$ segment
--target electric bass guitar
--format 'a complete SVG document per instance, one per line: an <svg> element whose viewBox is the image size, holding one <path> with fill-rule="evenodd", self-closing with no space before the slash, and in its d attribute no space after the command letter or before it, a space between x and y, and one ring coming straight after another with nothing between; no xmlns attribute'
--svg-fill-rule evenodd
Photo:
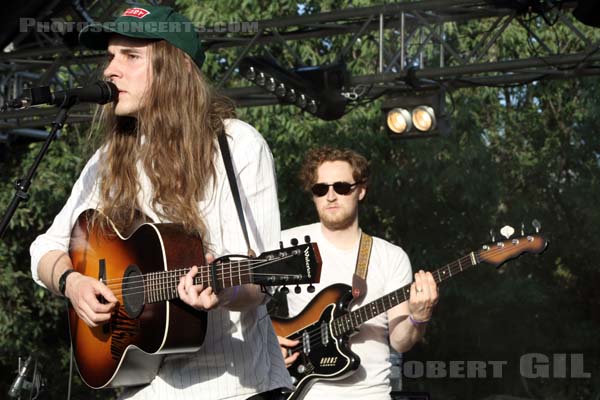
<svg viewBox="0 0 600 400"><path fill-rule="evenodd" d="M339 380L351 375L359 366L361 358L349 349L348 338L357 331L361 324L403 302L410 298L410 284L396 290L354 310L349 311L352 298L351 287L345 284L334 284L321 291L304 309L300 314L292 318L280 318L272 317L272 322L277 335L300 341L298 346L288 349L288 356L300 351L299 357L288 369L296 389L288 395L287 400L296 400L301 398L317 380ZM524 253L540 253L547 247L547 241L539 235L530 235L485 245L481 250L471 253L431 273L437 284L481 263L487 263L498 267L507 261L517 257Z"/></svg>
<svg viewBox="0 0 600 400"><path fill-rule="evenodd" d="M206 332L207 314L189 306L179 299L177 288L181 277L187 274L193 266L199 266L199 272L194 279L194 284L209 285L217 292L221 289L244 284L277 285L319 283L321 262L317 244L308 242L301 245L266 252L255 258L236 256L221 257L206 267L201 238L184 233L179 225L164 223L143 223L129 237L124 237L115 229L108 228L108 233L89 223L96 211L88 210L80 215L72 231L69 252L75 270L108 285L119 301L109 322L92 328L79 318L73 307L69 306L69 321L71 338L78 370L84 382L92 388L138 385L150 382L156 375L164 354L197 351L201 346Z"/></svg>

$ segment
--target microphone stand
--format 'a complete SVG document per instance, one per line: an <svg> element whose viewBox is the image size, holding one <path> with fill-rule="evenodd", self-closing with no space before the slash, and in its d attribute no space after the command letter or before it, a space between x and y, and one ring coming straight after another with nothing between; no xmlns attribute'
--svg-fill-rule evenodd
<svg viewBox="0 0 600 400"><path fill-rule="evenodd" d="M51 143L56 137L58 130L62 128L67 118L68 111L75 104L77 99L74 96L66 99L60 106L59 112L53 122L51 130L28 172L26 176L17 180L14 185L15 193L11 202L0 224L0 238L3 237L10 221L19 205L23 201L27 201L29 197L28 191L31 184L32 179L36 172L43 158L47 152Z"/></svg>

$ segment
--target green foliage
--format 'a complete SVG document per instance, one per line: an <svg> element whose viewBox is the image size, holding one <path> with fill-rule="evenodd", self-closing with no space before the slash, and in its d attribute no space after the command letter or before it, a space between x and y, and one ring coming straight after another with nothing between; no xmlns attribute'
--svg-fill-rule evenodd
<svg viewBox="0 0 600 400"><path fill-rule="evenodd" d="M66 321L66 303L32 281L30 269L29 244L47 228L64 203L79 172L90 154L88 141L83 133L75 127L67 127L60 138L53 143L34 178L30 191L30 199L20 205L0 245L0 294L0 369L3 378L0 382L0 393L5 393L16 374L18 357L26 357L30 354L36 357L49 390L48 398L62 398L66 392L69 357L68 327ZM18 177L23 177L41 148L41 143L24 144L14 143L5 148L7 158L0 161L1 179L0 203L4 212L14 193L12 182ZM74 394L81 393L82 385L75 385Z"/></svg>

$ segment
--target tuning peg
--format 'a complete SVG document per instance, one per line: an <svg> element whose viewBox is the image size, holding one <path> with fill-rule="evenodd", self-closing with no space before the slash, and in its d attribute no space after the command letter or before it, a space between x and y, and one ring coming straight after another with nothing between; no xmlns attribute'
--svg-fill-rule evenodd
<svg viewBox="0 0 600 400"><path fill-rule="evenodd" d="M493 242L495 241L495 237L493 229L490 229L490 233L491 241Z"/></svg>
<svg viewBox="0 0 600 400"><path fill-rule="evenodd" d="M521 226L521 236L524 236L525 234L524 228L524 224L522 221Z"/></svg>
<svg viewBox="0 0 600 400"><path fill-rule="evenodd" d="M315 288L312 284L312 283L307 287L307 291L310 293L314 293L315 292Z"/></svg>
<svg viewBox="0 0 600 400"><path fill-rule="evenodd" d="M535 218L532 222L532 225L535 229L536 233L540 233L539 232L541 228L541 223L536 219Z"/></svg>
<svg viewBox="0 0 600 400"><path fill-rule="evenodd" d="M287 295L289 292L289 288L288 288L285 286L283 286L279 291L285 295Z"/></svg>
<svg viewBox="0 0 600 400"><path fill-rule="evenodd" d="M297 294L301 293L301 289L299 285L298 285L294 288L294 292Z"/></svg>
<svg viewBox="0 0 600 400"><path fill-rule="evenodd" d="M279 241L280 250L281 249L285 248L284 247L283 241Z"/></svg>
<svg viewBox="0 0 600 400"><path fill-rule="evenodd" d="M513 235L515 231L513 227L506 225L505 226L501 228L500 233L507 239L508 239Z"/></svg>
<svg viewBox="0 0 600 400"><path fill-rule="evenodd" d="M294 238L292 238L291 241L291 245L293 246L297 246L298 244L298 239Z"/></svg>
<svg viewBox="0 0 600 400"><path fill-rule="evenodd" d="M311 240L309 235L305 235L304 238L305 243L310 243Z"/></svg>

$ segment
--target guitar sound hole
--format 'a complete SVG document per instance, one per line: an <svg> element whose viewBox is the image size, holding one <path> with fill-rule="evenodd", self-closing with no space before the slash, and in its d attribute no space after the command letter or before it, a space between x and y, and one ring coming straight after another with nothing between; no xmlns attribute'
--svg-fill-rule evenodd
<svg viewBox="0 0 600 400"><path fill-rule="evenodd" d="M125 272L123 280L122 288L124 307L126 312L130 318L134 319L138 317L143 310L144 302L144 284L141 271L137 265L129 265Z"/></svg>

